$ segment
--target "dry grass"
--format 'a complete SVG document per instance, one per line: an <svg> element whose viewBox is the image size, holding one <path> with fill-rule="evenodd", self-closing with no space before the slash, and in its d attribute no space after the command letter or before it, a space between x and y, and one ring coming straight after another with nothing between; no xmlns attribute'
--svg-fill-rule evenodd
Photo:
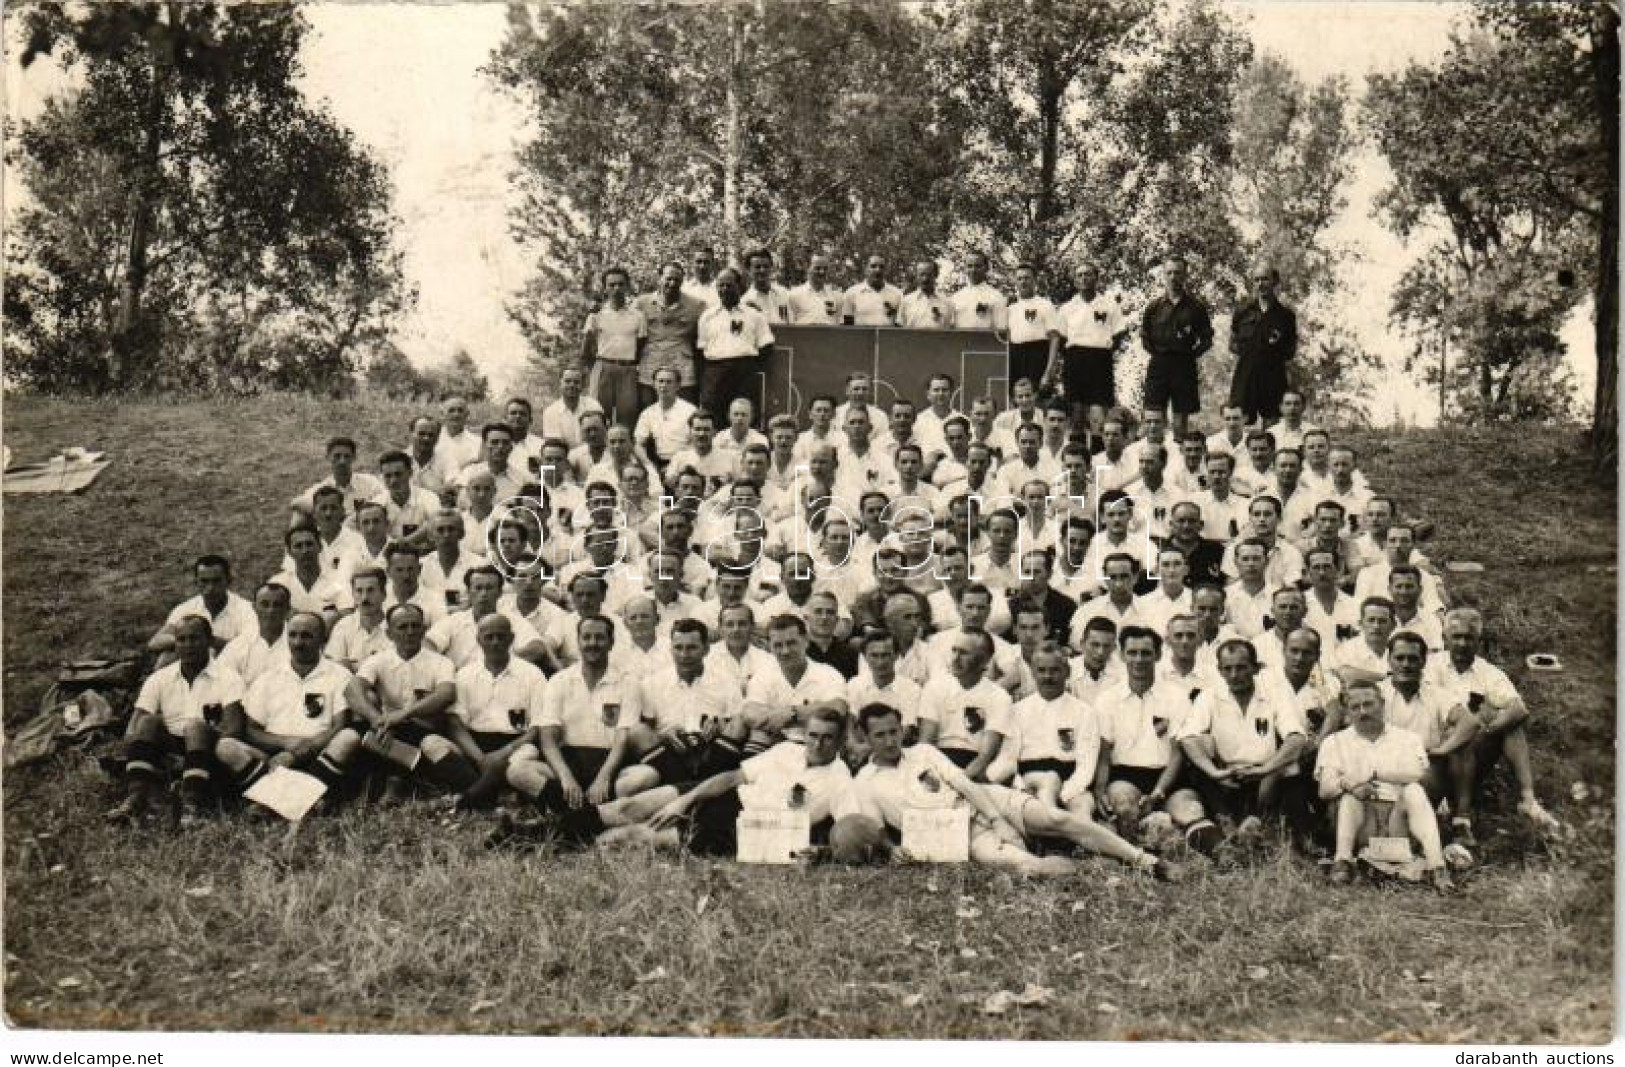
<svg viewBox="0 0 1625 1067"><path fill-rule="evenodd" d="M99 824L112 787L76 752L8 776L5 784L6 1004L14 1025L78 1028L660 1033L826 1036L1394 1040L1581 1043L1607 1040L1612 1029L1614 646L1614 575L1584 568L1613 561L1615 498L1589 489L1573 436L1520 437L1515 451L1501 434L1417 433L1365 443L1363 464L1379 486L1408 475L1410 505L1440 522L1434 557L1479 559L1488 571L1454 587L1486 606L1501 655L1533 706L1543 792L1579 835L1555 854L1530 841L1508 816L1504 782L1485 821L1486 860L1458 899L1370 887L1331 892L1311 866L1280 854L1198 873L1181 887L1158 887L1104 864L1063 882L1024 885L974 868L791 871L645 856L516 856L482 851L483 822L440 823L428 809L351 811L298 830L228 819L187 834L130 839ZM276 564L281 500L322 474L321 438L349 427L369 455L397 436L406 408L274 398L242 403L72 404L31 400L7 403L6 440L25 461L73 443L110 450L116 463L84 497L6 499L4 685L8 725L30 713L58 660L136 644L187 591L186 558L224 549L247 580ZM1033 984L1053 992L1044 1004L988 1013L987 997ZM1562 655L1567 673L1533 678L1517 664L1532 650ZM1567 797L1577 780L1600 796L1582 804Z"/></svg>

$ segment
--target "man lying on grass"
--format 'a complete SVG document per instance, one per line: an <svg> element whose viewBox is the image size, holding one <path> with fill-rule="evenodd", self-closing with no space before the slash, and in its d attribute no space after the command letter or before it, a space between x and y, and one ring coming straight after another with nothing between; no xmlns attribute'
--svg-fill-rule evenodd
<svg viewBox="0 0 1625 1067"><path fill-rule="evenodd" d="M1171 882L1182 877L1181 869L1130 844L1106 828L1027 793L1003 786L975 783L934 745L918 744L904 749L901 715L896 709L877 703L862 708L858 717L870 743L870 761L855 778L849 795L840 806L841 828L833 840L836 860L845 860L884 850L886 840L882 828L900 834L908 809L968 808L971 812L969 849L971 861L1024 875L1067 874L1076 869L1076 861L1059 855L1036 857L1027 845L1031 837L1057 838L1117 860ZM866 821L849 820L852 815L863 816Z"/></svg>

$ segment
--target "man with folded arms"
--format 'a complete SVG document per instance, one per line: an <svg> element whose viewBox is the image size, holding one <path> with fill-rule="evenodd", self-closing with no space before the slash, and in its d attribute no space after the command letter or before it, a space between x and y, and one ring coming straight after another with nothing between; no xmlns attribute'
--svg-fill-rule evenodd
<svg viewBox="0 0 1625 1067"><path fill-rule="evenodd" d="M1421 783L1430 761L1422 740L1410 731L1387 723L1381 687L1368 680L1356 680L1345 689L1344 698L1350 725L1327 738L1320 748L1316 768L1319 798L1334 810L1336 851L1329 877L1333 884L1346 885L1353 881L1355 849L1371 836L1392 836L1402 814L1406 831L1419 842L1432 885L1444 892L1453 888L1444 859L1439 831L1431 801Z"/></svg>
<svg viewBox="0 0 1625 1067"><path fill-rule="evenodd" d="M738 767L746 734L737 715L742 699L740 687L721 673L710 669L707 649L710 635L705 624L695 619L679 619L671 625L669 662L640 678L642 721L631 730L632 744L643 753L637 762L625 767L616 778L615 791L618 797L629 797L662 785L683 786Z"/></svg>
<svg viewBox="0 0 1625 1067"><path fill-rule="evenodd" d="M416 749L432 730L444 729L444 714L456 700L455 667L449 659L423 644L427 628L421 610L410 603L391 608L386 623L392 647L369 657L361 664L346 689L345 698L351 710L369 727L362 744L394 768L410 772L418 762ZM394 773L388 778L386 798L393 799L403 796L406 779Z"/></svg>

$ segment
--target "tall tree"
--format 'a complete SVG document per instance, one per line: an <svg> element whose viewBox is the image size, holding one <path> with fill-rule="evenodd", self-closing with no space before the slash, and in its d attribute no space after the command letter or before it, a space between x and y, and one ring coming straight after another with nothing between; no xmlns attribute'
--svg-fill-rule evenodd
<svg viewBox="0 0 1625 1067"><path fill-rule="evenodd" d="M71 86L16 132L10 155L29 198L17 215L7 256L15 271L6 299L8 375L42 387L133 388L172 382L213 385L234 378L292 384L342 376L361 349L380 340L390 317L410 296L403 287L384 171L324 112L307 105L296 86L305 21L292 5L167 4L33 5L21 13L25 65L49 53L68 75Z"/></svg>
<svg viewBox="0 0 1625 1067"><path fill-rule="evenodd" d="M1615 462L1617 286L1618 17L1609 3L1486 5L1476 8L1469 34L1457 37L1438 65L1370 79L1366 120L1397 176L1381 203L1389 225L1404 236L1438 225L1449 233L1406 277L1395 297L1395 318L1421 332L1433 331L1471 371L1473 396L1457 408L1467 418L1507 418L1521 411L1551 412L1553 405L1520 396L1521 381L1540 391L1550 387L1550 376L1529 373L1524 365L1550 355L1549 343L1587 290L1596 295L1598 379L1593 416L1599 471L1611 473ZM1532 342L1512 351L1508 328Z"/></svg>

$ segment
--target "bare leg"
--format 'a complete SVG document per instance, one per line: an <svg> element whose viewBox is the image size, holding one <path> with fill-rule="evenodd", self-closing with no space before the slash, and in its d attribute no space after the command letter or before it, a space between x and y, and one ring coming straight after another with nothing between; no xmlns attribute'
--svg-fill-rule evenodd
<svg viewBox="0 0 1625 1067"><path fill-rule="evenodd" d="M1401 791L1400 804L1405 811L1409 832L1417 841L1421 848L1426 867L1430 870L1440 869L1445 866L1439 829L1432 805L1426 793L1418 783L1405 785Z"/></svg>
<svg viewBox="0 0 1625 1067"><path fill-rule="evenodd" d="M1147 867L1156 861L1151 855L1129 843L1109 829L1060 809L1032 800L1022 807L1022 815L1026 831L1033 835L1062 837L1090 850L1121 861L1133 867Z"/></svg>

